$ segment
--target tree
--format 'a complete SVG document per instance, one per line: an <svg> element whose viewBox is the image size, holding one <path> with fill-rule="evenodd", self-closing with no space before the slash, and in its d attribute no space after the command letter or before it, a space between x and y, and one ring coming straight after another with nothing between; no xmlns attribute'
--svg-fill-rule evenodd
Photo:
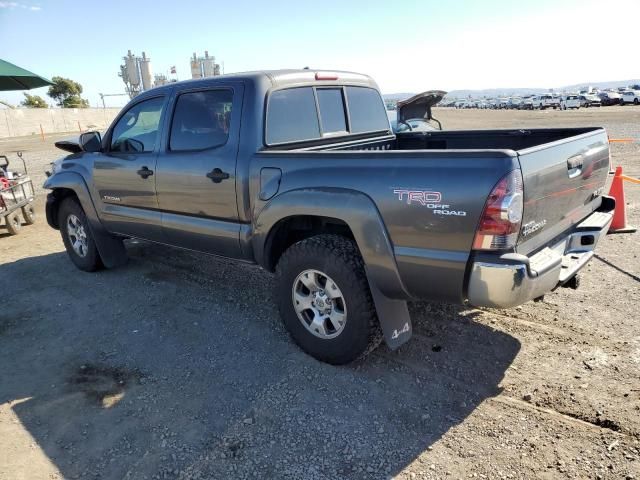
<svg viewBox="0 0 640 480"><path fill-rule="evenodd" d="M24 93L25 99L21 103L22 106L29 108L48 108L48 105L45 100L41 97L37 95L31 95L27 93Z"/></svg>
<svg viewBox="0 0 640 480"><path fill-rule="evenodd" d="M57 76L52 78L53 85L48 89L48 95L55 100L58 106L66 108L86 108L90 105L88 101L80 96L83 90L81 84L70 79Z"/></svg>

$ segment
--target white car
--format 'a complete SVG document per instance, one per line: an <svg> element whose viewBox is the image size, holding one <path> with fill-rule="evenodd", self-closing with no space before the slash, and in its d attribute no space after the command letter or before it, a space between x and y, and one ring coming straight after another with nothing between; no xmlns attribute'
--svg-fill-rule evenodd
<svg viewBox="0 0 640 480"><path fill-rule="evenodd" d="M572 109L572 108L579 109L581 105L580 96L571 94L563 97L560 104L560 108L563 110Z"/></svg>
<svg viewBox="0 0 640 480"><path fill-rule="evenodd" d="M620 104L623 105L629 103L636 105L640 105L640 90L630 90L622 92Z"/></svg>
<svg viewBox="0 0 640 480"><path fill-rule="evenodd" d="M549 108L557 108L559 105L559 99L556 95L550 94L540 94L542 95L537 95L533 97L532 105L534 109L538 108L542 110Z"/></svg>

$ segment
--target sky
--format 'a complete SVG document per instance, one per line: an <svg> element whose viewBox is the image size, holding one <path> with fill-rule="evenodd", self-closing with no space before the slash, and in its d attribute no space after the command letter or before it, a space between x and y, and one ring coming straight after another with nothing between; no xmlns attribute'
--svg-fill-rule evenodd
<svg viewBox="0 0 640 480"><path fill-rule="evenodd" d="M443 1L421 0L325 0L321 2L282 0L230 0L132 1L0 0L0 58L47 77L62 76L80 82L92 107L101 105L99 93L124 93L124 84L117 74L126 50L151 57L153 73L165 73L175 64L179 80L190 78L189 57L195 52L201 57L206 49L222 64L226 73L266 69L311 67L329 70L349 70L368 74L376 79L383 93L416 92L432 89L447 90L522 87L551 88L580 83L640 78L640 63L629 55L637 46L637 30L628 13L638 11L638 0L527 0ZM21 92L0 92L0 99L15 104L23 99ZM127 97L108 97L106 106L120 106L126 103ZM30 91L46 98L46 88Z"/></svg>

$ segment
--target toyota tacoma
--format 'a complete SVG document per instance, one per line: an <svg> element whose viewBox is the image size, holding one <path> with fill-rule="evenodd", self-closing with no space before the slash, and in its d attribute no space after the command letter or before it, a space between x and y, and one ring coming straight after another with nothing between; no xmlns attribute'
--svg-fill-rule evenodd
<svg viewBox="0 0 640 480"><path fill-rule="evenodd" d="M169 84L139 94L121 112L104 134L88 131L76 139L56 143L69 155L55 162L44 187L50 190L45 208L49 225L59 230L71 261L82 271L124 265L127 257L123 239L136 238L256 264L275 274L276 299L284 324L297 345L316 358L334 364L348 363L374 349L382 339L393 349L410 339L413 330L406 301L426 299L506 309L540 297L559 286L575 284L576 273L593 257L595 245L609 227L615 200L602 194L610 164L607 134L601 127L451 131L409 129L393 134L377 84L365 74L304 69L245 73ZM414 105L403 104L409 118L431 120L431 103L419 94Z"/></svg>

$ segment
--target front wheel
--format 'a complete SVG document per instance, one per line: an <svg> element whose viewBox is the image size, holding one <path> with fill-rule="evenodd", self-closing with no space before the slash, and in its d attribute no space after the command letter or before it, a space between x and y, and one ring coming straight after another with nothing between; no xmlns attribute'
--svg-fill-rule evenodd
<svg viewBox="0 0 640 480"><path fill-rule="evenodd" d="M338 235L319 235L301 241L291 246L281 257L276 268L276 296L281 317L293 340L306 352L318 360L337 365L344 364L365 356L379 345L382 336L364 268L364 263L354 242Z"/></svg>
<svg viewBox="0 0 640 480"><path fill-rule="evenodd" d="M86 216L82 208L74 198L66 198L61 205L58 212L58 223L65 248L72 262L81 270L89 272L95 271L102 267L102 263Z"/></svg>

